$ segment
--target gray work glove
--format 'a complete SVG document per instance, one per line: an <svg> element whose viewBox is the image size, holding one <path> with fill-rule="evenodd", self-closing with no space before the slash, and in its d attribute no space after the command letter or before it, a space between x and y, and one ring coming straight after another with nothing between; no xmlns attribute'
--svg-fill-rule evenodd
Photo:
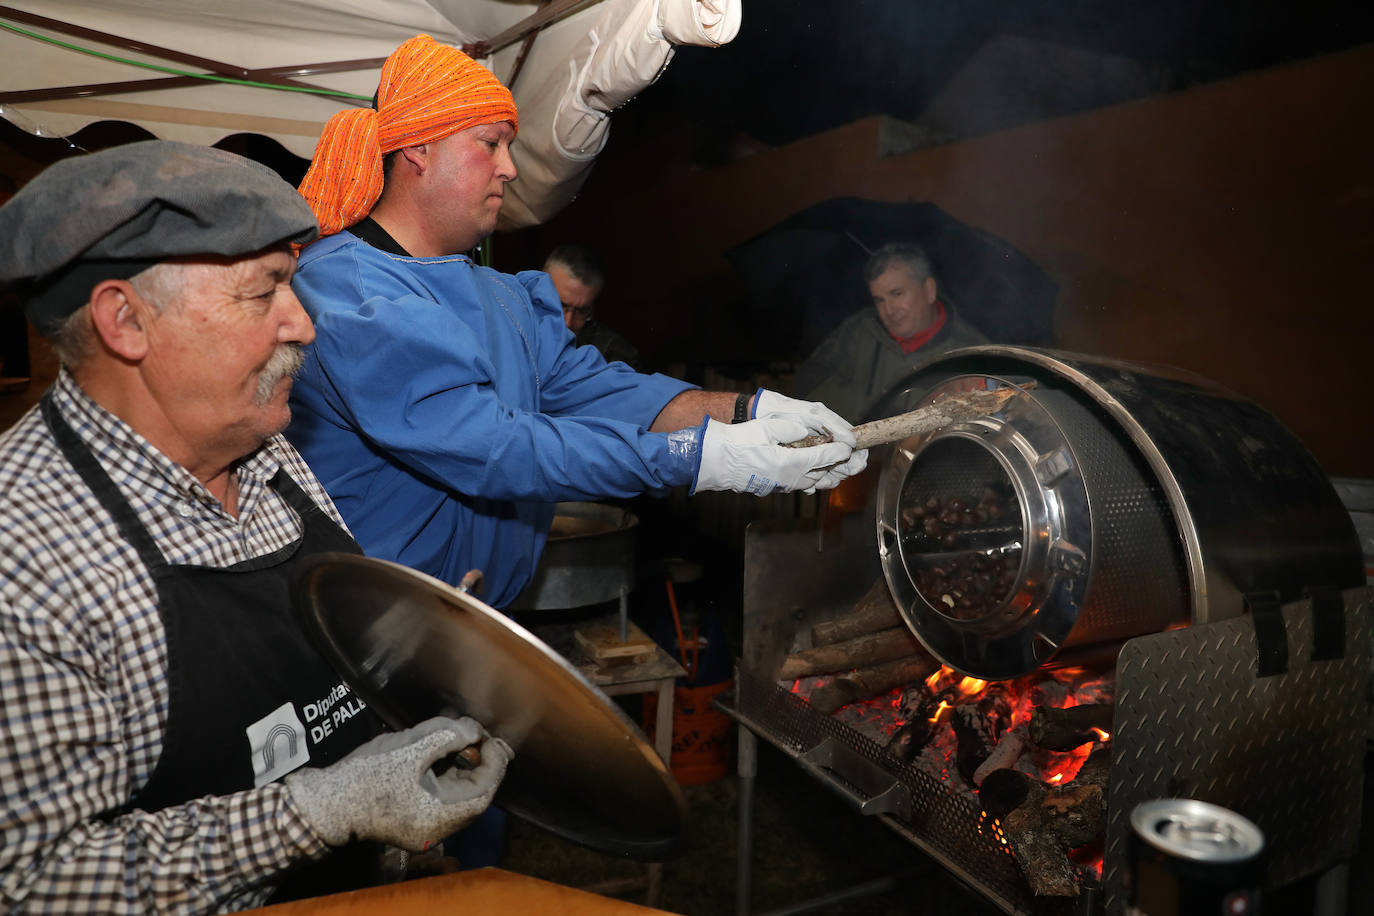
<svg viewBox="0 0 1374 916"><path fill-rule="evenodd" d="M730 490L763 496L779 490L813 492L819 487L835 485L843 476L836 477L832 469L851 459L852 447L838 442L802 448L790 448L780 444L804 439L811 431L800 422L784 418L751 420L740 424L727 424L708 419L702 441L701 457L693 492L708 490Z"/></svg>
<svg viewBox="0 0 1374 916"><path fill-rule="evenodd" d="M755 399L754 417L759 419L784 418L802 422L814 434L829 434L834 441L853 447L856 443L851 425L841 416L819 402L794 399L770 390L760 388ZM847 478L862 471L867 466L868 450L853 451L846 461L827 470L816 482L816 489L831 489Z"/></svg>
<svg viewBox="0 0 1374 916"><path fill-rule="evenodd" d="M480 745L481 761L474 769L451 766L438 775L431 768L438 760L479 742L487 733L474 719L435 717L404 731L379 735L329 767L301 769L287 776L284 782L305 820L328 845L340 846L355 838L378 841L418 852L454 833L487 809L514 753L501 738L489 738Z"/></svg>

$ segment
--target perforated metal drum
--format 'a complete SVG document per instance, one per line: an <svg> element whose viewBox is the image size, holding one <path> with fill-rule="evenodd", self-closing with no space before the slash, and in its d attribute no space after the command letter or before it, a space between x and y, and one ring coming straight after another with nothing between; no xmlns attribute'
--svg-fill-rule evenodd
<svg viewBox="0 0 1374 916"><path fill-rule="evenodd" d="M1307 586L1353 587L1363 580L1358 541L1330 483L1300 443L1268 413L1204 381L1150 374L1144 367L1026 348L982 347L951 353L897 388L873 415L889 415L922 406L948 391L1028 385L995 414L907 439L893 447L880 475L876 519L879 558L897 606L919 639L948 665L982 679L1009 679L1052 663L1073 661L1067 650L1116 645L1127 638L1240 613L1247 595L1267 591L1295 601Z"/></svg>
<svg viewBox="0 0 1374 916"><path fill-rule="evenodd" d="M1017 677L1053 660L1066 646L1153 632L1186 618L1186 585L1181 551L1171 542L1169 509L1143 466L1074 393L1042 386L1016 395L999 413L904 441L894 451L880 482L879 549L888 582L901 611L924 644L953 667L983 679ZM981 375L953 377L936 386L928 397L974 385L1001 388L1016 380Z"/></svg>

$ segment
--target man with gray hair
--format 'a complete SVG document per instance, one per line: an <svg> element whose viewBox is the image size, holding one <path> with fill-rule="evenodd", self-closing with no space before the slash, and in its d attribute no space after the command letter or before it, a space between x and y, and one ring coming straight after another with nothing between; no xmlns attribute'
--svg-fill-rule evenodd
<svg viewBox="0 0 1374 916"><path fill-rule="evenodd" d="M0 912L207 913L257 905L285 887L290 896L384 881L401 857L384 844L419 851L457 830L487 807L504 773L511 751L470 719L439 718L390 734L313 648L291 609L289 583L306 558L323 551L360 552L322 486L280 433L289 420L288 394L314 327L291 290L296 245L317 237L317 225L306 203L272 171L235 155L188 144L148 141L58 162L0 208L0 283L17 285L31 321L57 348L63 369L41 402L0 439ZM431 770L437 760L480 742L481 763L474 769Z"/></svg>
<svg viewBox="0 0 1374 916"><path fill-rule="evenodd" d="M797 371L795 386L798 396L823 402L852 423L862 422L881 396L903 378L947 351L988 342L984 336L958 318L952 306L940 298L928 255L915 243L899 242L886 244L871 255L863 272L875 307L852 314L818 346Z"/></svg>

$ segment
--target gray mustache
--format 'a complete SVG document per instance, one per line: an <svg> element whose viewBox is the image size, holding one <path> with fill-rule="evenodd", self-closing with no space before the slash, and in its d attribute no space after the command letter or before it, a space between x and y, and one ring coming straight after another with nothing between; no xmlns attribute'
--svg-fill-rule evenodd
<svg viewBox="0 0 1374 916"><path fill-rule="evenodd" d="M271 357L259 376L256 398L257 406L265 406L270 399L277 384L284 378L296 376L304 362L304 350L302 344L288 343L280 346Z"/></svg>

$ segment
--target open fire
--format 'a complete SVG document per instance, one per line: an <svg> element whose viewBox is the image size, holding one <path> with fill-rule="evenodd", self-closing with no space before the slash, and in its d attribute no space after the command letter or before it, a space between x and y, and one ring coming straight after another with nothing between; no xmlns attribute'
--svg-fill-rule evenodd
<svg viewBox="0 0 1374 916"><path fill-rule="evenodd" d="M928 675L870 698L853 700L829 714L884 748L897 759L934 777L950 792L968 798L982 809L979 832L990 831L1016 861L1037 896L1074 898L1086 886L1100 885L1113 693L1113 676L1081 668L1045 669L1015 680L991 682L964 676L930 658ZM824 707L837 678L852 677L853 671L795 678L780 685L806 700L819 696Z"/></svg>

